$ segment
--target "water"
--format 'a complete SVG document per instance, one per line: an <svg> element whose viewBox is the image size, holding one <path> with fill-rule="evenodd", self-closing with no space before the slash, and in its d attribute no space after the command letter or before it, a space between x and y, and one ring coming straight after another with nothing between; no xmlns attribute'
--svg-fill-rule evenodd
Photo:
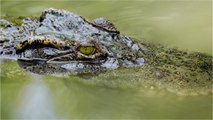
<svg viewBox="0 0 213 120"><path fill-rule="evenodd" d="M162 118L177 119L181 118L188 119L198 118L201 119L207 118L212 119L212 94L193 96L182 96L164 89L160 89L153 86L143 86L138 84L138 74L132 74L136 71L132 69L120 69L113 72L109 72L96 76L90 80L72 74L64 76L58 75L49 75L43 76L30 73L21 70L15 61L7 60L1 60L1 118L4 119L56 119L105 119L149 119L147 118L158 119ZM41 12L44 8L53 7L70 10L91 20L98 17L105 17L111 19L122 33L139 39L145 39L149 41L179 48L185 50L202 52L211 54L212 39L211 32L212 26L211 19L212 13L210 0L183 0L167 1L163 0L137 1L107 1L103 2L97 1L57 1L53 2L43 1L1 1L1 16L9 15L14 16L39 16ZM124 75L119 75L115 73L124 73ZM92 84L91 81L96 81L97 83Z"/></svg>

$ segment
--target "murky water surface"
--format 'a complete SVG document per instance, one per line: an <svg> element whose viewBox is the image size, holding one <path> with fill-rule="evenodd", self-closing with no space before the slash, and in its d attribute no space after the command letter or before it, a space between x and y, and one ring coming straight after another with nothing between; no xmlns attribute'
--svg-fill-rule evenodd
<svg viewBox="0 0 213 120"><path fill-rule="evenodd" d="M40 118L45 119L67 119L74 118L78 119L83 118L99 119L101 118L132 119L153 118L151 119L166 118L174 119L183 118L187 119L192 118L212 118L212 94L193 96L181 96L175 93L167 91L166 89L159 89L152 85L148 86L138 85L134 78L134 70L122 69L114 70L126 73L120 77L116 77L115 72L110 72L104 73L93 78L99 80L99 85L90 84L90 79L86 79L75 75L49 75L45 76L33 74L20 69L15 61L0 59L1 69L1 119L24 118L28 119L32 118L36 119ZM138 41L145 39L151 42L163 44L185 50L201 52L211 54L212 40L211 31L212 23L211 17L212 15L211 0L176 0L172 1L162 0L138 1L107 1L103 2L93 1L72 1L74 2L59 0L54 2L42 1L5 1L1 1L1 16L9 15L10 16L39 16L42 10L49 7L61 8L74 12L91 20L97 17L106 17L112 20L119 30L124 34L138 38ZM101 83L103 76L104 78L103 83ZM128 77L129 81L126 80Z"/></svg>

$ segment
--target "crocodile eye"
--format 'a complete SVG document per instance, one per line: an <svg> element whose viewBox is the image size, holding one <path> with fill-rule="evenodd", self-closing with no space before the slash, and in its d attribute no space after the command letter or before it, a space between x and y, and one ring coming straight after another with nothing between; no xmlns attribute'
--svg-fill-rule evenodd
<svg viewBox="0 0 213 120"><path fill-rule="evenodd" d="M93 54L95 50L96 49L92 46L81 46L80 45L79 50L82 54L89 55Z"/></svg>

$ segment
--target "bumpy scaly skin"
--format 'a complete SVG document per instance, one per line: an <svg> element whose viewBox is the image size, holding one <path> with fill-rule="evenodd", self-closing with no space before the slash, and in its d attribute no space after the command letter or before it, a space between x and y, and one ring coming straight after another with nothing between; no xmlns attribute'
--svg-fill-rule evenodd
<svg viewBox="0 0 213 120"><path fill-rule="evenodd" d="M143 82L142 84L147 84L163 86L173 91L186 91L189 93L207 93L212 90L212 85L213 81L212 76L212 56L199 53L186 52L175 49L166 48L165 46L151 44L143 41L139 44L135 44L133 39L119 33L112 23L109 20L101 18L96 19L91 23L76 14L62 10L49 8L43 12L39 19L33 19L27 18L23 19L21 26L16 26L5 20L0 20L1 27L0 28L0 53L2 58L13 58L18 59L18 62L21 67L29 71L40 74L49 74L57 72L63 73L65 72L74 71L78 73L84 73L99 72L108 69L115 69L122 66L127 67L139 66L142 65L141 67L135 70L135 73L130 73L135 75L134 79L139 77ZM79 49L87 50L87 46L91 46L88 49L92 49L92 54L83 54ZM122 78L123 74L118 71L113 71L116 73Z"/></svg>
<svg viewBox="0 0 213 120"><path fill-rule="evenodd" d="M15 27L11 24L4 20L2 20L2 26L4 26L1 31L2 43L1 53L3 57L12 55L13 57L15 56L23 64L25 63L22 61L31 61L32 65L28 64L29 68L25 66L25 69L31 68L31 72L39 70L33 70L39 68L42 74L46 72L41 69L44 64L47 66L53 64L53 63L68 71L85 72L94 72L101 71L107 69L115 69L121 66L129 67L130 66L138 66L144 64L144 60L142 56L142 51L137 44L136 44L129 38L127 36L121 35L109 20L107 20L107 25L105 19L98 23L91 23L86 20L80 16L73 13L61 10L51 8L44 11L38 20L32 20L29 18L23 19L23 23L19 28ZM84 47L85 50L89 44L93 44L94 53L87 55L79 51L79 47ZM7 50L7 45L11 49ZM108 24L109 28L106 28ZM10 42L4 42L8 40ZM55 72L58 72L56 68ZM11 25L6 25L6 23ZM37 67L40 65L42 67Z"/></svg>
<svg viewBox="0 0 213 120"><path fill-rule="evenodd" d="M105 18L97 18L93 20L92 24L99 27L103 28L108 31L111 32L119 33L119 32L112 22L109 20Z"/></svg>

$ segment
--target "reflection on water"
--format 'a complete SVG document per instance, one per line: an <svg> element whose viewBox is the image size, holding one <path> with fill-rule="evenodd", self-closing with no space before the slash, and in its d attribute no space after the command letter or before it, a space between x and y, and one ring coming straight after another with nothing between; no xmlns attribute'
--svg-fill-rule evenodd
<svg viewBox="0 0 213 120"><path fill-rule="evenodd" d="M112 119L143 119L176 118L183 118L187 119L198 118L202 119L205 118L211 118L212 110L212 94L197 96L178 96L177 94L171 93L166 90L157 88L153 86L150 88L139 87L131 88L113 88L105 86L97 86L84 84L85 79L80 78L74 75L66 76L42 76L28 73L20 69L15 61L4 61L1 67L2 71L1 78L1 119L8 119L47 119L101 119L105 118ZM107 83L108 86L113 86L115 83ZM121 84L123 83L117 79L114 80ZM130 80L129 82L130 86L134 81Z"/></svg>
<svg viewBox="0 0 213 120"><path fill-rule="evenodd" d="M14 118L29 119L47 118L49 119L56 118L54 108L53 101L52 101L53 99L51 95L51 93L48 88L43 81L43 80L42 76L41 76L33 74L30 75L32 79L28 81L30 82L24 86L18 95L19 95L19 100L20 102L14 112Z"/></svg>

